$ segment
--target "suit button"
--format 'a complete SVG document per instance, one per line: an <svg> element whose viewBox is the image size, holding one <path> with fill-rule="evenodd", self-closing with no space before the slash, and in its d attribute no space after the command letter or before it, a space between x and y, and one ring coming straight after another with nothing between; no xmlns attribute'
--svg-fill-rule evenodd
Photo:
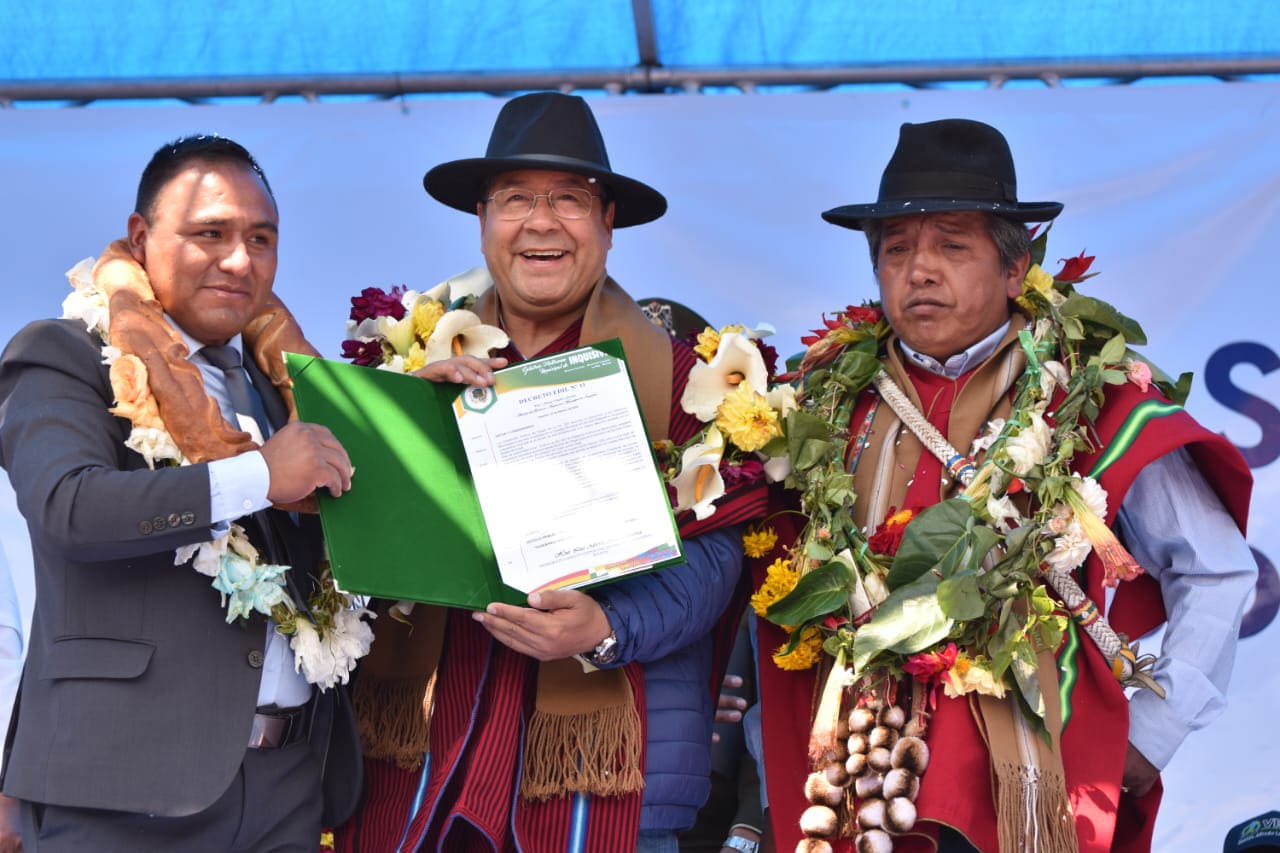
<svg viewBox="0 0 1280 853"><path fill-rule="evenodd" d="M181 523L185 526L190 526L194 524L195 516L193 512L188 511L181 514Z"/></svg>
<svg viewBox="0 0 1280 853"><path fill-rule="evenodd" d="M141 535L149 535L152 531L152 526L151 522L144 519L138 523L138 530Z"/></svg>
<svg viewBox="0 0 1280 853"><path fill-rule="evenodd" d="M254 668L262 668L264 661L264 655L262 651L254 650L248 654L247 659L250 666Z"/></svg>
<svg viewBox="0 0 1280 853"><path fill-rule="evenodd" d="M165 518L162 516L156 516L151 521L153 530L157 532L163 531L167 526Z"/></svg>
<svg viewBox="0 0 1280 853"><path fill-rule="evenodd" d="M181 516L177 513L171 513L168 517L167 522L169 528L177 528L181 522Z"/></svg>

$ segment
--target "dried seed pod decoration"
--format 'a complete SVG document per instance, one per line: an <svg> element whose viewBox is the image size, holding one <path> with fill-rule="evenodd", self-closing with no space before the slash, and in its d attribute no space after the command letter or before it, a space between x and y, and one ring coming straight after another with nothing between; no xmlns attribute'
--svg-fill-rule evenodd
<svg viewBox="0 0 1280 853"><path fill-rule="evenodd" d="M835 835L839 827L838 817L833 809L824 805L812 805L802 813L800 820L800 828L805 835L810 837L829 838Z"/></svg>
<svg viewBox="0 0 1280 853"><path fill-rule="evenodd" d="M856 777L862 775L865 771L867 767L867 758L865 753L859 752L851 752L845 764L845 768L850 777Z"/></svg>
<svg viewBox="0 0 1280 853"><path fill-rule="evenodd" d="M917 810L913 802L905 797L897 797L888 801L885 813L884 828L894 833L904 833L909 831L914 827L917 817Z"/></svg>
<svg viewBox="0 0 1280 853"><path fill-rule="evenodd" d="M929 758L929 750L926 743L922 738L908 736L900 739L892 750L891 759L892 766L904 768L918 776L923 774L928 766Z"/></svg>
<svg viewBox="0 0 1280 853"><path fill-rule="evenodd" d="M796 853L832 853L833 849L831 845L826 839L806 837L797 844Z"/></svg>
<svg viewBox="0 0 1280 853"><path fill-rule="evenodd" d="M844 762L830 762L824 769L823 774L827 783L834 788L841 789L848 787L851 781L851 775L848 771Z"/></svg>
<svg viewBox="0 0 1280 853"><path fill-rule="evenodd" d="M878 713L878 721L880 725L888 727L896 731L902 729L905 723L906 717L905 713L901 707L897 705L887 705Z"/></svg>
<svg viewBox="0 0 1280 853"><path fill-rule="evenodd" d="M883 795L886 800L899 797L912 797L912 790L917 777L909 770L902 768L894 768L884 775Z"/></svg>
<svg viewBox="0 0 1280 853"><path fill-rule="evenodd" d="M880 747L890 749L894 746L899 737L897 730L888 726L882 725L878 725L871 730L867 737L867 742L870 748L875 748Z"/></svg>
<svg viewBox="0 0 1280 853"><path fill-rule="evenodd" d="M884 777L879 772L869 771L855 778L854 783L855 796L859 799L867 799L879 796L882 790Z"/></svg>
<svg viewBox="0 0 1280 853"><path fill-rule="evenodd" d="M867 754L867 761L869 766L876 771L881 773L885 773L893 767L892 760L892 754L890 750L883 747L877 747L870 750Z"/></svg>
<svg viewBox="0 0 1280 853"><path fill-rule="evenodd" d="M864 733L870 730L875 724L877 714L868 708L859 706L853 709L849 712L847 720L848 727L851 733Z"/></svg>
<svg viewBox="0 0 1280 853"><path fill-rule="evenodd" d="M839 787L832 785L828 780L827 774L823 772L814 772L808 776L805 786L805 794L807 799L811 804L828 806L834 809L842 803L844 798L844 791Z"/></svg>
<svg viewBox="0 0 1280 853"><path fill-rule="evenodd" d="M885 800L878 798L871 798L861 802L857 815L858 824L863 829L885 828L886 804Z"/></svg>
<svg viewBox="0 0 1280 853"><path fill-rule="evenodd" d="M865 754L869 748L869 736L864 733L856 733L850 735L846 742L846 747L849 755L856 754Z"/></svg>
<svg viewBox="0 0 1280 853"><path fill-rule="evenodd" d="M893 845L891 836L882 830L874 829L859 833L855 839L855 850L859 853L892 853Z"/></svg>

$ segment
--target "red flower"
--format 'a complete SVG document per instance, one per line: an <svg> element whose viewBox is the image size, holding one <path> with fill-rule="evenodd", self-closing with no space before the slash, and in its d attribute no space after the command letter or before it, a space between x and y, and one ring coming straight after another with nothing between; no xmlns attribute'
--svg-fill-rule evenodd
<svg viewBox="0 0 1280 853"><path fill-rule="evenodd" d="M1075 282L1080 280L1085 276L1096 256L1085 256L1082 250L1081 255L1061 260L1063 265L1060 271L1053 276L1056 280L1064 282Z"/></svg>
<svg viewBox="0 0 1280 853"><path fill-rule="evenodd" d="M842 614L837 614L833 613L826 616L823 620L823 626L828 629L833 631L838 629L843 625L850 621Z"/></svg>
<svg viewBox="0 0 1280 853"><path fill-rule="evenodd" d="M370 366L378 364L382 359L383 354L380 342L376 341L348 340L342 341L342 357L351 360L355 365Z"/></svg>
<svg viewBox="0 0 1280 853"><path fill-rule="evenodd" d="M760 352L766 367L767 376L771 377L775 377L779 358L777 350L773 346L766 344L760 339L754 339L752 341Z"/></svg>
<svg viewBox="0 0 1280 853"><path fill-rule="evenodd" d="M396 286L388 293L379 288L371 287L363 289L360 295L351 298L352 309L350 313L350 319L358 323L364 319L389 316L396 320L403 319L405 312L401 299L405 291L404 286Z"/></svg>
<svg viewBox="0 0 1280 853"><path fill-rule="evenodd" d="M757 458L753 456L743 458L733 463L722 459L719 470L727 489L740 482L752 483L762 479L764 472L763 463Z"/></svg>
<svg viewBox="0 0 1280 853"><path fill-rule="evenodd" d="M883 315L883 311L878 308L867 306L857 306L849 305L843 313L848 325L855 325L863 323L872 324L879 322Z"/></svg>
<svg viewBox="0 0 1280 853"><path fill-rule="evenodd" d="M873 552L889 555L893 555L897 553L907 526L918 512L918 508L913 508L897 511L891 507L889 516L885 519L868 540L868 546Z"/></svg>
<svg viewBox="0 0 1280 853"><path fill-rule="evenodd" d="M929 681L936 680L954 664L958 654L958 649L955 643L951 642L944 648L937 650L918 653L910 656L902 666L903 671L921 681Z"/></svg>

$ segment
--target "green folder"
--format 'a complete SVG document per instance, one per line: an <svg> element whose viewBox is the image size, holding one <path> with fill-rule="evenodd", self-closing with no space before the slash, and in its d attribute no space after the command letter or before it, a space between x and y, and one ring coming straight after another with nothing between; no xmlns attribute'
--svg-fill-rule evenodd
<svg viewBox="0 0 1280 853"><path fill-rule="evenodd" d="M527 596L501 582L451 407L462 386L432 383L413 376L287 352L286 359L300 419L327 426L347 450L355 470L351 490L336 500L325 490L318 490L319 508L332 571L339 586L347 592L481 610L494 601L524 606Z"/></svg>
<svg viewBox="0 0 1280 853"><path fill-rule="evenodd" d="M350 491L335 500L324 489L316 492L332 571L339 586L347 592L481 610L493 601L525 606L526 594L502 582L452 406L465 386L433 383L413 376L287 352L286 361L300 419L327 426L347 450L355 470ZM616 357L625 358L619 340L592 345ZM673 519L668 515L677 551L681 548ZM648 567L652 569L681 562L682 556ZM663 487L655 470L655 488Z"/></svg>

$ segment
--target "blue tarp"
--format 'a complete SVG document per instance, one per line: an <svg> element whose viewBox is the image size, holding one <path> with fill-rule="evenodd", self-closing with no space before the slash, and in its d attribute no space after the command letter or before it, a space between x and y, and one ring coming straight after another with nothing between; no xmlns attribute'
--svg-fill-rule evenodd
<svg viewBox="0 0 1280 853"><path fill-rule="evenodd" d="M98 80L168 77L560 70L633 67L642 61L631 0L488 0L478 3L437 0L282 0L268 4L246 0L174 3L169 0L62 0L46 3L0 0L0 81L67 79ZM1176 58L1214 59L1280 57L1280 4L1266 0L943 0L892 3L861 0L651 0L652 32L657 62L669 67L735 67Z"/></svg>

